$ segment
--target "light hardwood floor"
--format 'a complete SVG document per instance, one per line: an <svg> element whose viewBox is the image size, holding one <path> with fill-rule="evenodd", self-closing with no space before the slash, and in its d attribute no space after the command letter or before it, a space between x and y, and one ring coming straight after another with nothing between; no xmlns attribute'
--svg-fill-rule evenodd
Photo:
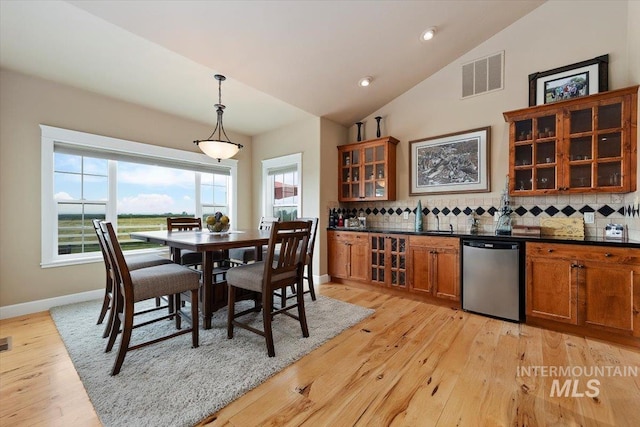
<svg viewBox="0 0 640 427"><path fill-rule="evenodd" d="M640 376L598 376L598 397L550 397L554 377L535 375L518 375L518 367L539 366L573 367L614 366L634 368L640 366L640 350L483 317L444 307L344 285L324 284L320 294L376 309L375 314L327 343L201 423L210 426L295 426L299 425L318 426L453 426L504 425L533 426L556 425L611 426L640 426ZM92 426L100 423L47 312L0 321L0 336L13 335L14 350L0 353L0 426ZM577 392L585 392L587 377L580 377Z"/></svg>

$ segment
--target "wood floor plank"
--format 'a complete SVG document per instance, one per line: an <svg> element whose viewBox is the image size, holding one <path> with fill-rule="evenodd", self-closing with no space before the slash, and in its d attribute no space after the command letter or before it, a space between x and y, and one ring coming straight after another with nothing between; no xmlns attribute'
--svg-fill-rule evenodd
<svg viewBox="0 0 640 427"><path fill-rule="evenodd" d="M320 287L320 294L374 309L375 313L356 326L350 328L203 421L199 425L234 427L253 425L280 426L413 426L488 425L512 426L573 425L596 426L640 426L640 378L636 376L609 376L601 378L599 398L550 396L553 380L563 378L519 371L526 368L549 366L640 366L640 350L576 336L572 336L525 325L506 322L369 289L341 284L325 284ZM99 421L48 312L0 321L0 336L13 336L13 350L0 353L0 426L100 426Z"/></svg>

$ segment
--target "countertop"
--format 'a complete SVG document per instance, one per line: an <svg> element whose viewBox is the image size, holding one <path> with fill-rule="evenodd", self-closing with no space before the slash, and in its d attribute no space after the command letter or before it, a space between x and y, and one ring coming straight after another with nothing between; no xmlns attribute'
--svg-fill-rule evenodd
<svg viewBox="0 0 640 427"><path fill-rule="evenodd" d="M552 243L563 243L589 245L621 247L626 248L635 248L640 249L640 241L627 239L606 239L602 237L586 237L577 239L575 238L556 236L543 236L539 237L531 236L498 236L492 233L483 233L473 234L458 232L431 231L427 230L420 232L415 231L377 228L359 228L337 227L327 227L327 230L356 232L409 235L424 236L431 236L454 237L462 239L477 239L497 241L543 242Z"/></svg>

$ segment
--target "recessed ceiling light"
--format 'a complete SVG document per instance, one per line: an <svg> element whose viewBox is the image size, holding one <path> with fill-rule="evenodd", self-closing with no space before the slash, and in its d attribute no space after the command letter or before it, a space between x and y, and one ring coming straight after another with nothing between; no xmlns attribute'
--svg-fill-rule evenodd
<svg viewBox="0 0 640 427"><path fill-rule="evenodd" d="M431 40L434 36L436 32L436 27L431 27L427 29L421 34L420 39L422 41L426 41Z"/></svg>
<svg viewBox="0 0 640 427"><path fill-rule="evenodd" d="M362 87L366 87L370 85L372 81L372 77L371 76L368 76L361 78L358 83L358 85Z"/></svg>

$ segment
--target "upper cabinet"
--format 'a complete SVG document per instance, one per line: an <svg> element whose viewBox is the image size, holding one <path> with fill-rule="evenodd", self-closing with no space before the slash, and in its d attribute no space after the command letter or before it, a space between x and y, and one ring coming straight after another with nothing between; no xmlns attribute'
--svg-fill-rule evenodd
<svg viewBox="0 0 640 427"><path fill-rule="evenodd" d="M510 158L509 162L510 194L523 196L543 194L603 192L619 193L635 191L637 178L636 172L637 130L637 99L638 85L632 87L550 104L537 106L504 113L505 120L509 122Z"/></svg>
<svg viewBox="0 0 640 427"><path fill-rule="evenodd" d="M358 201L392 201L396 199L396 147L399 141L391 136L372 140L338 146L339 156L338 184L339 188L339 201L343 202Z"/></svg>

